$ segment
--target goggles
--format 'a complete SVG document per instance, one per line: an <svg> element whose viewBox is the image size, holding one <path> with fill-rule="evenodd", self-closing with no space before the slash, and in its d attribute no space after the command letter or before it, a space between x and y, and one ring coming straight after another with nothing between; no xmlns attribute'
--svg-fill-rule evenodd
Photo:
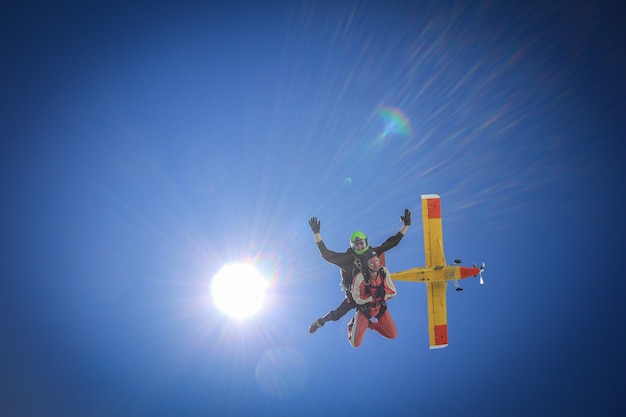
<svg viewBox="0 0 626 417"><path fill-rule="evenodd" d="M367 240L365 239L358 238L354 240L353 244L354 248L361 249L365 248L367 245Z"/></svg>
<svg viewBox="0 0 626 417"><path fill-rule="evenodd" d="M370 269L378 269L376 268L380 265L380 261L378 257L377 256L373 256L375 257L370 258L367 262L368 267L370 267Z"/></svg>

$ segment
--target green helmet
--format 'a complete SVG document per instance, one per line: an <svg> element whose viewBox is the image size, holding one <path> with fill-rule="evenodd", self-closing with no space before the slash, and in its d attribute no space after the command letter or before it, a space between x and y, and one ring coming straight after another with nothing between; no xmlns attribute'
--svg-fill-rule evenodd
<svg viewBox="0 0 626 417"><path fill-rule="evenodd" d="M360 231L355 231L351 236L350 241L350 245L352 249L356 254L361 255L369 248L368 240L366 235Z"/></svg>

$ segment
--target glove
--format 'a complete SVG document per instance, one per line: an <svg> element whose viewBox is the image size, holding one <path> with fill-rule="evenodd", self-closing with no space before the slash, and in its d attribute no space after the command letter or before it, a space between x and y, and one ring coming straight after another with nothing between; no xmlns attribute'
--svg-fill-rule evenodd
<svg viewBox="0 0 626 417"><path fill-rule="evenodd" d="M309 224L313 233L319 233L320 231L321 226L319 225L321 224L317 217L313 217L309 220Z"/></svg>
<svg viewBox="0 0 626 417"><path fill-rule="evenodd" d="M411 213L408 208L405 208L404 216L400 216L401 221L402 221L405 226L410 226L411 224Z"/></svg>

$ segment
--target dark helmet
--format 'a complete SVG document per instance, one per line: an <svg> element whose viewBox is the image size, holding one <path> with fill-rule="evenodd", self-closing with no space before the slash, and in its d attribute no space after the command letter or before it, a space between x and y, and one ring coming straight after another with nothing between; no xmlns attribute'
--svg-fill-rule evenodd
<svg viewBox="0 0 626 417"><path fill-rule="evenodd" d="M369 268L368 262L371 258L376 257L378 258L379 256L375 250L371 249L367 249L360 257L364 268L366 266L373 271L376 269L373 269Z"/></svg>
<svg viewBox="0 0 626 417"><path fill-rule="evenodd" d="M365 250L361 257L364 262L367 262L370 258L375 257L380 257L374 249L368 249L366 250Z"/></svg>

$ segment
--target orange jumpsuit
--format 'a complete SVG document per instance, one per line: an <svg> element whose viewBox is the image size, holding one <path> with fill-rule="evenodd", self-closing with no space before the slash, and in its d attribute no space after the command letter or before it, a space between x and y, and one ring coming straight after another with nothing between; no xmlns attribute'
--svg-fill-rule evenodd
<svg viewBox="0 0 626 417"><path fill-rule="evenodd" d="M396 288L392 280L389 270L384 266L377 272L373 272L369 271L369 284L361 271L355 275L352 286L352 295L357 305L357 310L353 318L348 325L348 340L353 347L359 347L361 343L367 328L377 331L384 337L392 339L397 336L397 330L394 322L386 307L386 301L392 298L396 295Z"/></svg>

